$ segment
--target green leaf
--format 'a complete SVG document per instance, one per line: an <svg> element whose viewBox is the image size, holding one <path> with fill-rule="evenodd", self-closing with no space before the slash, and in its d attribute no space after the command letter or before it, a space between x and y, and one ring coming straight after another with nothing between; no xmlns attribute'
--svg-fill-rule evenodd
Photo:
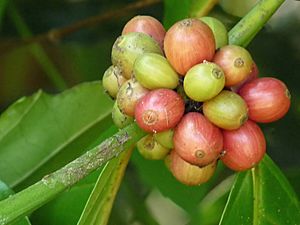
<svg viewBox="0 0 300 225"><path fill-rule="evenodd" d="M235 182L232 188L219 225L225 225L235 223L235 224L254 225L285 224L283 225L295 224L299 224L300 218L300 206L296 195L285 177L280 170L267 155L266 155L258 166L250 170L238 174Z"/></svg>
<svg viewBox="0 0 300 225"><path fill-rule="evenodd" d="M164 3L164 25L167 29L172 26L175 22L185 18L188 17L189 14L190 0L183 1L181 0L165 0Z"/></svg>
<svg viewBox="0 0 300 225"><path fill-rule="evenodd" d="M91 174L82 180L67 192L65 192L60 195L52 201L42 207L34 212L31 216L31 221L36 225L54 225L76 224L79 219L82 212L88 199L103 168L103 166L96 171ZM111 136L118 130L113 126L100 134L96 141L89 146L88 149L94 147L96 143L100 143L107 138ZM66 152L66 154L59 154L56 160L51 160L53 165L58 163L55 161L61 161L61 164L68 156L69 152ZM48 167L43 166L47 169ZM63 214L60 212L64 211Z"/></svg>
<svg viewBox="0 0 300 225"><path fill-rule="evenodd" d="M187 186L179 182L173 176L170 172L166 167L163 161L147 160L142 157L136 150L132 156L132 160L139 176L142 181L147 185L152 188L157 188L164 196L168 197L177 204L191 213L196 210L199 203L202 199L211 189L217 183L219 178L220 172L222 172L224 167L220 163L216 172L212 179L208 182L199 186Z"/></svg>
<svg viewBox="0 0 300 225"><path fill-rule="evenodd" d="M2 21L5 13L7 2L9 1L5 0L0 0L0 29L1 31Z"/></svg>
<svg viewBox="0 0 300 225"><path fill-rule="evenodd" d="M76 224L85 205L88 198L94 187L96 181L102 169L102 168L94 172L74 186L74 187L60 195L52 201L46 204L32 213L30 217L31 220L34 225L61 225L72 224L72 225Z"/></svg>
<svg viewBox="0 0 300 225"><path fill-rule="evenodd" d="M5 183L0 180L0 200L2 200L9 197L11 195L15 193L5 184ZM24 218L19 220L13 223L12 225L31 225L31 224L27 217ZM5 222L5 220L3 217L2 219L0 214L0 225L1 224Z"/></svg>
<svg viewBox="0 0 300 225"><path fill-rule="evenodd" d="M14 186L28 177L61 152L69 152L74 148L83 150L89 144L96 139L97 135L108 128L101 122L111 116L112 101L105 94L99 82L92 82L79 85L58 95L52 96L39 91L31 97L25 97L19 100L6 110L0 117L0 156L1 160L0 169L0 178L10 186ZM88 133L92 137L87 137ZM99 130L99 124L102 124Z"/></svg>
<svg viewBox="0 0 300 225"><path fill-rule="evenodd" d="M108 162L103 169L91 194L83 212L77 224L78 225L106 225L108 221L112 207L116 194L118 190L131 155L132 150L127 150L118 157Z"/></svg>
<svg viewBox="0 0 300 225"><path fill-rule="evenodd" d="M165 0L164 3L165 14L164 19L164 26L167 28L171 27L174 23L185 18L192 17L199 17L207 15L207 14L213 7L217 2L217 0L184 0L186 1L178 0Z"/></svg>

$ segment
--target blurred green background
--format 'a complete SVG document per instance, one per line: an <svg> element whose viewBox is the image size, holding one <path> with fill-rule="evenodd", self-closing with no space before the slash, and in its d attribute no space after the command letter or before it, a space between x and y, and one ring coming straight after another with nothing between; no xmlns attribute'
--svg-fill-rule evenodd
<svg viewBox="0 0 300 225"><path fill-rule="evenodd" d="M104 14L108 11L118 10L136 1L122 0L53 0L49 1L27 0L0 0L0 112L4 110L17 99L25 95L30 95L40 88L50 93L59 93L60 91L86 81L100 80L105 70L110 64L110 51L115 40L120 34L125 23L133 16L139 14L145 14L153 16L163 22L166 9L163 2L129 12L124 15L118 15L117 11L113 16L95 25L78 30L59 39L50 41L46 40L37 44L23 42L31 36L35 37L52 29L67 26L73 23L91 16ZM214 184L205 185L201 189L197 187L189 188L177 183L166 170L162 162L150 162L142 159L139 155L135 153L129 166L115 205L113 211L110 224L184 224L203 217L203 215L211 215L210 219L202 224L215 224L218 220L226 199L228 189L232 180L229 171L222 172L218 180L228 177L221 185L224 189L224 193L220 192L222 198L217 198L213 194L208 196L214 200L203 198L204 194L208 192ZM284 171L299 196L300 192L300 133L300 30L300 2L291 0L285 2L280 9L252 42L248 48L257 64L260 71L261 76L274 76L284 81L289 88L292 95L292 106L286 117L277 122L262 126L267 139L268 152L271 157ZM63 196L34 213L32 217L33 224L65 224L66 218L75 221L80 214L83 204L77 204L74 198L86 199L92 187L97 172L88 178L93 181L79 189L72 189L67 195ZM229 29L239 18L226 15L218 5L213 11L213 15L224 19ZM162 216L161 209L168 210ZM56 75L64 80L55 79ZM62 210L67 213L61 215ZM173 2L167 1L169 5ZM68 211L69 207L73 210Z"/></svg>

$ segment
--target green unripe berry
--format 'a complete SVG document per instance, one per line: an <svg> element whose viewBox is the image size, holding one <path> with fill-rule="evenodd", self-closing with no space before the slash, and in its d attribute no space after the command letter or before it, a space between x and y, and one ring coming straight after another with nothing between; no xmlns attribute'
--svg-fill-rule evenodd
<svg viewBox="0 0 300 225"><path fill-rule="evenodd" d="M198 64L191 68L187 73L184 79L184 90L187 95L192 99L199 102L202 102L210 99L217 95L224 87L225 81L225 77L224 73L221 68L217 65L213 63L207 62L203 62L205 63Z"/></svg>
<svg viewBox="0 0 300 225"><path fill-rule="evenodd" d="M117 102L115 102L112 111L112 119L114 123L117 127L121 129L122 128L126 127L128 125L133 122L133 117L128 116L122 113L119 108L117 104Z"/></svg>
<svg viewBox="0 0 300 225"><path fill-rule="evenodd" d="M217 19L213 17L201 17L200 20L209 26L213 33L215 38L216 49L220 48L228 44L228 34L227 30L225 26L222 22Z"/></svg>
<svg viewBox="0 0 300 225"><path fill-rule="evenodd" d="M141 85L149 89L155 89L164 88L173 89L177 87L179 81L179 77L175 71L169 63L166 58L158 54L152 53L145 53L137 58L134 65L134 75Z"/></svg>
<svg viewBox="0 0 300 225"><path fill-rule="evenodd" d="M153 134L149 134L141 139L137 142L137 148L140 153L144 158L152 160L160 160L165 158L169 152L170 150L166 148L161 145L154 139Z"/></svg>
<svg viewBox="0 0 300 225"><path fill-rule="evenodd" d="M122 76L122 72L120 68L112 65L112 66L109 67L105 72L102 79L102 84L104 88L108 93L111 97L115 98L119 90L122 85L126 80L127 79Z"/></svg>
<svg viewBox="0 0 300 225"><path fill-rule="evenodd" d="M219 4L224 11L229 14L232 15L239 17L242 17L246 15L254 6L258 1L258 0L220 0L219 3Z"/></svg>
<svg viewBox="0 0 300 225"><path fill-rule="evenodd" d="M149 36L143 33L133 32L118 37L114 44L112 49L112 53L111 57L113 65L117 65L121 68L123 72L123 76L128 79L131 78L134 63L137 57L145 53L152 52L152 53L163 54L159 45L156 41Z"/></svg>
<svg viewBox="0 0 300 225"><path fill-rule="evenodd" d="M154 136L155 140L164 147L169 149L173 149L174 147L173 142L173 138L174 130L172 129L167 130L162 132L155 133Z"/></svg>
<svg viewBox="0 0 300 225"><path fill-rule="evenodd" d="M231 91L223 90L219 95L208 101L203 103L203 112L206 118L208 118L212 123L221 128L228 130L232 130L237 129L247 121L248 117L248 109L246 104L244 100L237 94Z"/></svg>

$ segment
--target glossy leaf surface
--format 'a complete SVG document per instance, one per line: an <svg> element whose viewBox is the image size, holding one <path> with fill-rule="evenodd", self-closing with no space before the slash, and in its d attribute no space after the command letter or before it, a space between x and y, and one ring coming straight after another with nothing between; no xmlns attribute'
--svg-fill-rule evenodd
<svg viewBox="0 0 300 225"><path fill-rule="evenodd" d="M54 96L49 95L39 91L30 97L25 97L19 100L7 109L0 117L0 142L1 146L0 153L0 157L2 161L0 165L0 178L10 186L14 186L28 177L61 152L70 152L74 151L75 147L82 150L104 130L108 128L107 123L97 127L106 117L110 117L112 102L105 94L99 82L92 82L90 83L84 83L62 93ZM92 131L96 126L97 130ZM89 134L88 138L85 134Z"/></svg>
<svg viewBox="0 0 300 225"><path fill-rule="evenodd" d="M223 212L222 218L219 224L224 225L230 224L234 221L235 224L253 225L286 224L284 225L295 224L299 224L300 218L300 208L297 196L285 177L280 170L267 155L266 155L258 166L250 170L238 174L229 196L227 204Z"/></svg>

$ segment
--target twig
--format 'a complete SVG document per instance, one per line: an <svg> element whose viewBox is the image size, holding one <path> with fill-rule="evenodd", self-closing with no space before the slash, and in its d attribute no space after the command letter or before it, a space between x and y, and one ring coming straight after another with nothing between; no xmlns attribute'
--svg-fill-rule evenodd
<svg viewBox="0 0 300 225"><path fill-rule="evenodd" d="M87 152L62 168L51 174L46 176L40 181L26 189L0 202L0 225L9 224L19 218L29 214L31 212L52 199L62 192L71 187L80 180L99 167L125 150L131 147L141 138L146 134L134 123L133 123L106 140L96 147Z"/></svg>
<svg viewBox="0 0 300 225"><path fill-rule="evenodd" d="M234 26L229 33L229 43L246 47L252 40L255 36L262 28L269 19L273 14L281 5L285 0L260 0L255 6L243 19L239 21L239 23Z"/></svg>
<svg viewBox="0 0 300 225"><path fill-rule="evenodd" d="M28 44L36 42L56 42L62 38L73 33L78 31L83 28L91 27L97 25L102 22L110 19L123 16L127 14L128 12L153 5L162 1L160 0L139 0L139 1L129 4L122 8L110 10L105 13L97 14L99 15L89 17L66 26L61 28L54 28L49 31L30 38L25 39L21 41L20 45Z"/></svg>

